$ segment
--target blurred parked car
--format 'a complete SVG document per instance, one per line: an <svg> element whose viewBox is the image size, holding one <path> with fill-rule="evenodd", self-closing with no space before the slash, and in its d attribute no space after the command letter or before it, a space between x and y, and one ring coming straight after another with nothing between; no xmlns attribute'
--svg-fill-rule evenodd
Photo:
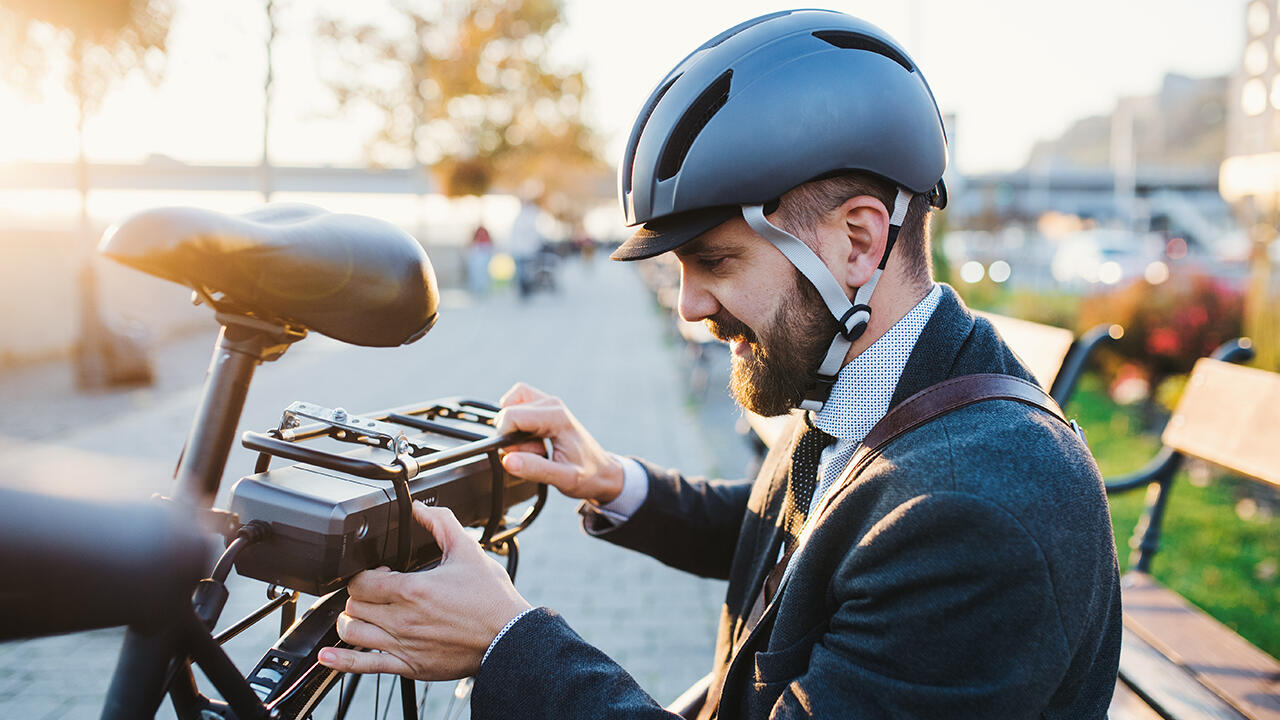
<svg viewBox="0 0 1280 720"><path fill-rule="evenodd" d="M1098 228L1072 233L1060 239L1051 264L1051 271L1056 281L1066 284L1081 283L1115 285L1131 279L1142 277L1150 264L1161 259L1164 245L1161 236L1156 233L1137 233L1120 229Z"/></svg>

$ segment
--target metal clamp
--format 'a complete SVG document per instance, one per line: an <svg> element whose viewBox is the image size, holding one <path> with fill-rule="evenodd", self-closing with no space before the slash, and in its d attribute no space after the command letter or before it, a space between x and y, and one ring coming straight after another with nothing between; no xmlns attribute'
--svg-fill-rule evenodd
<svg viewBox="0 0 1280 720"><path fill-rule="evenodd" d="M341 407L331 409L319 405L295 401L284 410L280 425L281 439L292 440L294 435L293 430L301 426L304 420L315 422L362 436L376 438L386 441L389 447L400 439L405 437L403 427L395 424L358 415L350 414Z"/></svg>

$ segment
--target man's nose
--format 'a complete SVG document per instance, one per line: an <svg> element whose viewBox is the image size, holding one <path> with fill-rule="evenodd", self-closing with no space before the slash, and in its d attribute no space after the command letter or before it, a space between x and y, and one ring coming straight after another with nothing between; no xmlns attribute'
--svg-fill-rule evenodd
<svg viewBox="0 0 1280 720"><path fill-rule="evenodd" d="M719 307L715 299L695 278L691 278L689 273L682 268L680 290L677 310L682 319L691 322L697 322L712 316L718 311Z"/></svg>

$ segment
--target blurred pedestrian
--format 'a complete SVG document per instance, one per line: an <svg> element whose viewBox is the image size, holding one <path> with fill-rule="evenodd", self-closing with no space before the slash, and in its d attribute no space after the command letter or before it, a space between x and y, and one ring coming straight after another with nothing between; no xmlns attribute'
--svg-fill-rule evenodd
<svg viewBox="0 0 1280 720"><path fill-rule="evenodd" d="M466 251L466 267L468 286L472 294L478 297L486 295L488 291L490 278L489 265L493 256L493 245L491 235L484 225L480 224L476 229Z"/></svg>
<svg viewBox="0 0 1280 720"><path fill-rule="evenodd" d="M581 257L585 266L590 268L595 254L596 244L594 239L586 231L584 226L580 223L575 223L573 233L571 237L571 244L577 250Z"/></svg>
<svg viewBox="0 0 1280 720"><path fill-rule="evenodd" d="M527 197L523 199L521 208L513 223L507 238L507 249L515 262L518 291L522 298L526 297L533 291L535 264L542 240L537 228L537 219L541 211L531 197Z"/></svg>

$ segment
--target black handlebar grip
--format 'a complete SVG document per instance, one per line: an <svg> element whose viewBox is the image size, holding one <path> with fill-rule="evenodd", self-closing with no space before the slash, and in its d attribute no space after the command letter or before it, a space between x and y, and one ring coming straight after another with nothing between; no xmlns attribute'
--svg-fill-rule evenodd
<svg viewBox="0 0 1280 720"><path fill-rule="evenodd" d="M206 574L212 549L208 537L187 510L158 502L132 503L78 499L0 487L0 640L122 625L146 628L160 625L189 611L191 593L198 580Z"/></svg>

